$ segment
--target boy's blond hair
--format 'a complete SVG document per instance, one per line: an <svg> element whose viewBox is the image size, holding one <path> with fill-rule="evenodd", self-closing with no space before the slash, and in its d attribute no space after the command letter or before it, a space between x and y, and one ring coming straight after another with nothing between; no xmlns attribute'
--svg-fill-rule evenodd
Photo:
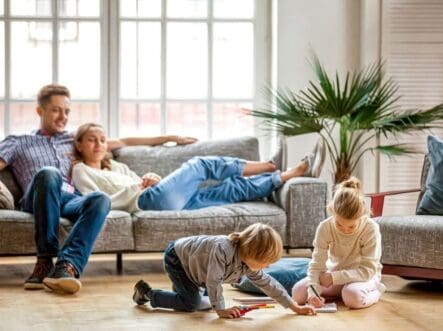
<svg viewBox="0 0 443 331"><path fill-rule="evenodd" d="M241 232L230 233L229 238L237 248L239 251L241 258L248 259L258 262L267 263L271 263L275 262L281 258L283 250L282 240L280 236L271 226L259 223L256 223L249 226Z"/></svg>
<svg viewBox="0 0 443 331"><path fill-rule="evenodd" d="M345 219L356 219L364 215L369 213L365 205L364 197L361 191L361 183L359 179L355 177L351 177L351 178L339 184L335 192L332 200L328 206L329 211L333 214L341 217Z"/></svg>

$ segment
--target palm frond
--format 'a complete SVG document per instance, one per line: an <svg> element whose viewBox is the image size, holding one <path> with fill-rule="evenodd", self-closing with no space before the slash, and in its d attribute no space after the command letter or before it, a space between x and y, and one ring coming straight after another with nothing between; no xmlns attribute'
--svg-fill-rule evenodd
<svg viewBox="0 0 443 331"><path fill-rule="evenodd" d="M268 129L277 131L285 135L290 136L316 132L320 134L327 147L329 156L336 171L342 171L346 174L352 173L363 155L369 151L382 153L392 157L416 152L408 146L403 144L386 145L373 147L369 145L374 136L379 135L387 137L435 128L443 127L443 104L424 110L413 110L403 111L396 105L399 99L397 95L398 87L392 78L384 78L384 64L380 62L375 63L363 69L352 72L348 72L343 76L337 73L330 77L314 53L310 62L315 74L315 80L309 81L305 89L297 92L280 88L268 88L267 92L271 101L270 105L262 109L252 110L251 115L262 119L264 124ZM335 173L335 179L342 179L344 175ZM339 133L339 140L335 139L336 128Z"/></svg>

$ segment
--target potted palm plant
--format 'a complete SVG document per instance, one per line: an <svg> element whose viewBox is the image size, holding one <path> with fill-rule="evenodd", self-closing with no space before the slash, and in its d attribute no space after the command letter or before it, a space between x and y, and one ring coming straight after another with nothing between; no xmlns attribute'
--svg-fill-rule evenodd
<svg viewBox="0 0 443 331"><path fill-rule="evenodd" d="M400 98L396 96L397 86L391 78L384 79L383 64L377 63L361 70L346 74L343 82L336 73L334 78L329 77L318 58L314 55L311 63L315 72L316 82L310 81L307 89L295 93L287 89L275 88L267 88L271 102L269 106L263 109L251 110L250 115L263 119L268 129L275 130L285 136L293 136L317 132L325 144L333 166L334 182L338 183L350 177L362 156L369 151L378 151L391 157L416 152L411 147L401 143L380 145L380 139L373 139L381 135L397 137L400 133L410 133L440 127L436 121L443 119L443 104L424 110L416 109L403 111L395 104Z"/></svg>

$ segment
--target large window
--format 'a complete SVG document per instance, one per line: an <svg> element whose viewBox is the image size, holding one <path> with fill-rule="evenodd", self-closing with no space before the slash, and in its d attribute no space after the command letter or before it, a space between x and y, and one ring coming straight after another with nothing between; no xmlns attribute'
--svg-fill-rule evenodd
<svg viewBox="0 0 443 331"><path fill-rule="evenodd" d="M99 0L17 0L11 1L5 0L3 15L0 24L0 40L3 44L0 59L1 69L5 78L0 84L3 110L3 134L28 132L37 127L38 119L35 110L37 92L40 87L51 82L59 82L69 87L73 97L73 109L68 128L73 129L84 121L100 121L101 90L100 86L101 76L101 50L100 41L102 37L101 29L100 4Z"/></svg>
<svg viewBox="0 0 443 331"><path fill-rule="evenodd" d="M0 138L10 133L24 133L36 128L38 120L35 110L36 93L41 86L53 82L69 86L73 103L68 129L73 129L87 121L98 121L105 125L111 135L129 136L140 135L175 134L196 136L200 139L217 138L254 134L254 119L244 115L244 109L256 106L257 92L268 80L266 52L267 0L121 0L117 1L87 0L0 0Z"/></svg>

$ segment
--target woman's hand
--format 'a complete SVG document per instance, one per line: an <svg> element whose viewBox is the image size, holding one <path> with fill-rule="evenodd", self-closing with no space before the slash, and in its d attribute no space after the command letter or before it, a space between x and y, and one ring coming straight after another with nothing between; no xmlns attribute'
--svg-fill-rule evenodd
<svg viewBox="0 0 443 331"><path fill-rule="evenodd" d="M316 312L314 307L308 305L304 306L300 306L296 303L294 302L293 304L289 306L290 309L296 313L300 315L316 315Z"/></svg>
<svg viewBox="0 0 443 331"><path fill-rule="evenodd" d="M308 304L316 308L319 308L323 306L325 302L325 299L323 297L311 296L312 297L308 298Z"/></svg>
<svg viewBox="0 0 443 331"><path fill-rule="evenodd" d="M332 285L333 285L333 281L332 274L329 272L322 272L319 277L320 285L322 285L324 287L328 287Z"/></svg>
<svg viewBox="0 0 443 331"><path fill-rule="evenodd" d="M184 145L191 144L197 141L197 139L192 137L188 137L176 136L174 140L177 144L178 145Z"/></svg>
<svg viewBox="0 0 443 331"><path fill-rule="evenodd" d="M231 307L231 308L220 310L216 310L217 313L220 318L227 318L231 319L235 318L239 318L242 316L241 311L239 307Z"/></svg>
<svg viewBox="0 0 443 331"><path fill-rule="evenodd" d="M146 173L142 178L142 182L140 183L140 187L143 189L148 188L155 185L161 181L162 177L154 173Z"/></svg>

